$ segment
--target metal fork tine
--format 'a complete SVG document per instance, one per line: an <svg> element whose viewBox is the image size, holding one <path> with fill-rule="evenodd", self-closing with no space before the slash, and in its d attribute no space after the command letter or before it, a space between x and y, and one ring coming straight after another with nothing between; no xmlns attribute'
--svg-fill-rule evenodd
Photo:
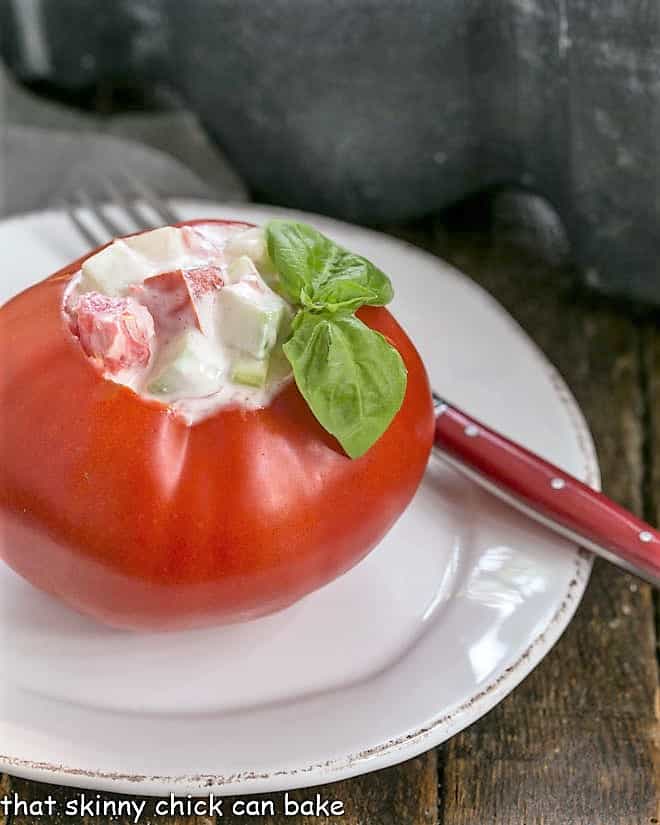
<svg viewBox="0 0 660 825"><path fill-rule="evenodd" d="M109 239L126 234L125 230L120 227L102 208L98 203L94 201L84 189L77 189L75 195L81 204L98 222L109 235Z"/></svg>
<svg viewBox="0 0 660 825"><path fill-rule="evenodd" d="M179 219L167 203L148 186L137 178L132 178L126 173L122 171L117 173L128 185L123 191L114 178L97 176L93 193L81 186L74 191L72 199L67 203L62 204L63 210L72 222L81 236L94 248L114 238L123 236L130 232L130 222L134 224L135 231L153 228L160 225L177 223ZM96 190L100 190L100 199L115 207L123 220L127 220L126 227L120 225L103 207L96 196ZM89 222L83 220L77 211L82 208L95 220ZM146 206L156 216L156 223L152 217L146 217ZM106 237L102 236L99 227L106 233ZM141 209L137 203L142 204L145 208Z"/></svg>
<svg viewBox="0 0 660 825"><path fill-rule="evenodd" d="M104 239L93 233L88 227L80 218L76 212L75 207L66 205L62 209L75 226L81 236L89 243L92 248L99 246L104 243Z"/></svg>
<svg viewBox="0 0 660 825"><path fill-rule="evenodd" d="M126 196L112 180L107 178L100 178L99 181L108 198L109 202L121 207L128 217L134 222L136 231L150 228L154 228L159 224L147 220L144 215L137 210L132 200Z"/></svg>
<svg viewBox="0 0 660 825"><path fill-rule="evenodd" d="M164 200L159 196L147 185L141 180L137 178L130 178L126 173L122 172L122 175L130 185L135 192L147 203L165 224L170 224L177 223L179 219Z"/></svg>

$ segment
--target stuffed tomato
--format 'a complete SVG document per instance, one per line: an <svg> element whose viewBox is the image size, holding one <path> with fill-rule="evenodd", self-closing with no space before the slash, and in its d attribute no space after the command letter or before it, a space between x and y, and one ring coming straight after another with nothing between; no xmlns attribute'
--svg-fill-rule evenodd
<svg viewBox="0 0 660 825"><path fill-rule="evenodd" d="M389 280L379 269L304 224L275 220L263 227L212 220L190 222L117 240L15 297L0 309L0 346L4 361L0 374L0 551L4 561L32 584L107 625L134 630L182 629L249 619L283 608L349 570L377 544L412 499L424 471L433 438L433 411L426 371L412 343L384 306L392 296Z"/></svg>

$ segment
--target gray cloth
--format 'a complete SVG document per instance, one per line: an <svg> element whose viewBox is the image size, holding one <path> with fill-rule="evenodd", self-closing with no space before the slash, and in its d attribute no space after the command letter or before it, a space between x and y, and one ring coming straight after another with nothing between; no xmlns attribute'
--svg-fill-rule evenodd
<svg viewBox="0 0 660 825"><path fill-rule="evenodd" d="M129 188L124 176L140 178L159 194L211 198L224 201L244 201L248 199L247 190L219 151L208 139L194 116L185 110L103 117L82 112L38 98L19 87L0 66L0 216L56 206L73 198L77 189L82 187L93 192L100 178L110 178L121 188Z"/></svg>

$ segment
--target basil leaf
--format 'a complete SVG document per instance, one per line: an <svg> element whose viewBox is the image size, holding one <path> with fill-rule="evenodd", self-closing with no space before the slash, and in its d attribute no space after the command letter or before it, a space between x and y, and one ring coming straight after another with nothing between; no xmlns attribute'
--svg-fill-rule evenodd
<svg viewBox="0 0 660 825"><path fill-rule="evenodd" d="M289 300L306 308L331 312L352 312L364 304L381 306L389 302L393 296L392 284L384 273L364 258L345 250L313 228L305 224L291 221L274 220L267 223L266 232L269 256L279 275L280 282Z"/></svg>
<svg viewBox="0 0 660 825"><path fill-rule="evenodd" d="M387 276L366 259L337 247L337 251L328 262L321 278L315 280L312 292L308 300L308 307L316 309L324 309L330 312L352 312L364 305L382 306L390 302L393 296L392 286Z"/></svg>
<svg viewBox="0 0 660 825"><path fill-rule="evenodd" d="M383 336L369 328L351 314L364 304L380 306L388 303L393 295L391 283L385 274L363 257L347 251L308 225L292 221L274 220L266 225L266 234L269 256L279 276L279 288L284 296L301 308L293 322L291 336L282 347L292 366L298 388L322 426L337 438L349 456L355 458L366 452L388 427L402 403L405 394L407 373L400 355Z"/></svg>
<svg viewBox="0 0 660 825"><path fill-rule="evenodd" d="M403 402L406 388L407 372L401 356L380 333L372 330L352 315L324 315L302 311L297 318L293 335L284 345L284 351L291 364L297 386L320 424L336 438L350 457L355 458L365 453L386 430Z"/></svg>
<svg viewBox="0 0 660 825"><path fill-rule="evenodd" d="M266 226L266 237L269 256L278 274L280 283L289 300L297 304L302 304L302 293L312 287L314 273L322 269L331 252L332 242L306 224L282 220L271 220Z"/></svg>

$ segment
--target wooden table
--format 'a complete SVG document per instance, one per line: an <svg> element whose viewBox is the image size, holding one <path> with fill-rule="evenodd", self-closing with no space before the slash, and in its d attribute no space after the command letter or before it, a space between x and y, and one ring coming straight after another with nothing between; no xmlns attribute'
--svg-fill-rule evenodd
<svg viewBox="0 0 660 825"><path fill-rule="evenodd" d="M555 648L515 692L481 720L440 747L403 765L321 789L325 797L345 802L343 817L235 817L225 813L219 823L304 823L356 825L529 825L652 825L660 820L660 736L654 595L650 587L598 560L585 596L573 622ZM595 437L606 492L654 524L660 520L660 329L657 323L576 290L574 273L566 262L555 262L556 252L531 231L494 231L486 209L468 210L389 230L448 259L497 297L558 367L579 401ZM42 799L52 791L61 803L78 792L4 776L4 788L25 800ZM145 813L140 823L209 825L210 817L157 817ZM34 817L18 815L0 825L28 825ZM59 816L46 821L69 823L80 820ZM309 798L314 792L306 789L293 797ZM115 825L131 822L120 818Z"/></svg>

